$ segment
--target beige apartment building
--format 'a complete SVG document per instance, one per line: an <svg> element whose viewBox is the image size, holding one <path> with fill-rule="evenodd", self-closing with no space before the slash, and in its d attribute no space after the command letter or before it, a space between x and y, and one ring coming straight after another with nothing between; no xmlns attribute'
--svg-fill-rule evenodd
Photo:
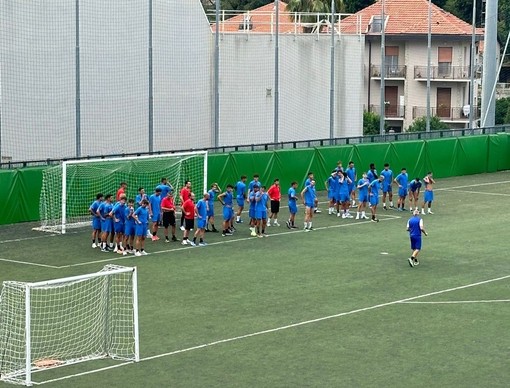
<svg viewBox="0 0 510 388"><path fill-rule="evenodd" d="M365 37L364 74L365 96L365 110L381 114L381 79L384 75L384 113L388 127L396 132L405 131L415 119L427 115L427 62L428 56L429 4L428 0L380 0L374 4L343 20L345 24L351 18L361 21L361 30ZM431 9L431 63L430 96L431 115L437 116L452 128L466 128L469 122L471 40L472 36L472 26L453 15L432 4ZM476 29L476 42L475 68L481 68L481 59L478 52L478 43L483 37L483 30ZM385 33L384 58L384 74L381 74L381 31L383 24ZM480 73L477 73L475 83L475 105L477 107ZM384 2L384 23L382 23L382 6ZM475 119L479 117L478 109L474 109ZM342 32L351 32L347 26Z"/></svg>

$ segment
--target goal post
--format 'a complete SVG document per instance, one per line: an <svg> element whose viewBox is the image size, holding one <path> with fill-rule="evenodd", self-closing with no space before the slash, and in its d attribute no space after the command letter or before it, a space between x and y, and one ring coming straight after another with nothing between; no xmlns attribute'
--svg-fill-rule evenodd
<svg viewBox="0 0 510 388"><path fill-rule="evenodd" d="M0 298L0 381L17 384L32 385L32 374L39 371L102 358L139 362L138 298L137 293L137 267L125 267L114 265L106 265L100 272L83 275L32 283L4 281Z"/></svg>
<svg viewBox="0 0 510 388"><path fill-rule="evenodd" d="M68 228L84 226L90 223L89 207L98 193L115 195L120 183L125 181L128 186L126 191L128 198L134 199L138 193L138 188L143 187L149 197L162 178L166 177L174 189L176 205L180 197L176 195L187 179L192 182L192 188L198 195L207 190L207 151L197 151L195 152L169 153L141 156L104 158L100 159L84 159L63 161L60 165L48 168L43 171L43 176L39 207L40 211L41 226L37 230L59 233L65 233Z"/></svg>

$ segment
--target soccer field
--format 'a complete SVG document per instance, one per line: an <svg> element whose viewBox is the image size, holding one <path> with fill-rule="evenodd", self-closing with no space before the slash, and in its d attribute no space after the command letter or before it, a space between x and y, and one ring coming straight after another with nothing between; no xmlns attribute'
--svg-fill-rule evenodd
<svg viewBox="0 0 510 388"><path fill-rule="evenodd" d="M20 224L0 227L0 280L37 281L95 272L108 263L138 267L138 278L141 362L135 364L101 360L33 373L35 384L56 387L430 387L507 387L510 380L510 337L508 333L510 318L510 261L507 256L509 230L505 213L510 204L510 171L495 173L442 179L436 176L434 214L422 216L429 237L424 237L419 266L411 268L407 261L411 251L405 225L411 213L379 209L380 223L339 218L328 214L325 193L320 193L322 213L314 217L314 231L290 230L283 226L289 212L284 205L279 217L281 226L268 228L269 239L252 238L246 223L239 226L233 236L206 233L207 247L183 246L179 243L147 242L148 256L122 256L90 248L90 229L73 230L64 236L32 231L33 224ZM296 224L302 227L303 209L301 205ZM282 182L282 191L286 191L288 182Z"/></svg>

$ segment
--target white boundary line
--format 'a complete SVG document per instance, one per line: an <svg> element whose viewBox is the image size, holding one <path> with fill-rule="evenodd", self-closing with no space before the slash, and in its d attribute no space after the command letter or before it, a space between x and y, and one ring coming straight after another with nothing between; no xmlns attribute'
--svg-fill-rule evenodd
<svg viewBox="0 0 510 388"><path fill-rule="evenodd" d="M506 181L491 182L468 185L457 186L441 188L434 189L434 191L451 190L463 188L477 187L491 185L498 185L503 184L510 183L510 179Z"/></svg>
<svg viewBox="0 0 510 388"><path fill-rule="evenodd" d="M500 300L475 300L453 301L432 301L428 302L424 301L415 301L401 302L404 304L462 304L467 303L465 304L472 303L491 303L506 302L510 302L510 299L502 299Z"/></svg>
<svg viewBox="0 0 510 388"><path fill-rule="evenodd" d="M458 193L477 194L482 195L499 196L503 196L510 197L510 194L501 193L497 193L491 192L490 193L486 192L481 192L464 190L450 189L444 189L441 191L444 191Z"/></svg>
<svg viewBox="0 0 510 388"><path fill-rule="evenodd" d="M0 261L9 262L19 264L37 266L49 268L58 269L62 267L45 264L35 263L31 262L27 262L9 259L0 258Z"/></svg>
<svg viewBox="0 0 510 388"><path fill-rule="evenodd" d="M366 307L336 314L300 322L243 335L219 340L195 346L156 355L143 358L140 359L140 362L152 360L205 348L221 344L228 343L253 337L277 332L293 328L341 317L381 308L398 304L402 304L409 303L414 300L440 294L477 286L510 278L510 275L500 277L491 279L465 285L427 293L416 296ZM110 366L89 371L61 377L37 383L35 384L40 385L68 379L95 373L128 365L134 362L125 362L120 364Z"/></svg>

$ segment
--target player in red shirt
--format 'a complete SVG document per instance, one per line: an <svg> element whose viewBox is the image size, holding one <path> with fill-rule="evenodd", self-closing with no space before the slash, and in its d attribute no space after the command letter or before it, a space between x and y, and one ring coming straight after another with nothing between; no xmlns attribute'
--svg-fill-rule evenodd
<svg viewBox="0 0 510 388"><path fill-rule="evenodd" d="M194 203L195 197L194 193L190 193L189 198L183 203L181 207L182 209L182 213L184 217L184 229L183 236L182 245L187 245L188 243L193 246L196 245L188 239L189 233L194 227L194 220L196 212L195 204Z"/></svg>
<svg viewBox="0 0 510 388"><path fill-rule="evenodd" d="M121 181L120 186L116 193L116 200L117 202L120 201L121 196L126 194L127 183L126 182L122 182Z"/></svg>
<svg viewBox="0 0 510 388"><path fill-rule="evenodd" d="M267 226L271 226L271 219L275 219L274 220L273 226L280 226L277 219L279 211L280 206L281 196L280 183L278 178L276 178L273 183L267 191L270 201L271 214L267 222Z"/></svg>
<svg viewBox="0 0 510 388"><path fill-rule="evenodd" d="M182 209L182 205L190 198L191 192L191 182L189 181L185 181L185 183L184 187L180 190L179 197L181 205L181 209ZM183 232L185 230L184 221L185 220L184 211L182 211L180 223L180 228Z"/></svg>
<svg viewBox="0 0 510 388"><path fill-rule="evenodd" d="M172 241L178 241L175 235L176 227L176 223L175 210L176 210L172 191L169 191L166 197L162 199L161 204L162 217L162 221L164 229L165 242L169 243L168 232L168 227L171 226L172 236Z"/></svg>

